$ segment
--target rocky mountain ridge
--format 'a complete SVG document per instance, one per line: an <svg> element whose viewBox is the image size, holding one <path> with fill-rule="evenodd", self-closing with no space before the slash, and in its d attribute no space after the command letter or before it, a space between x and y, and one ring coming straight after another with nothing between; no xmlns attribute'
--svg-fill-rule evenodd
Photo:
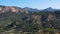
<svg viewBox="0 0 60 34"><path fill-rule="evenodd" d="M28 13L28 11L22 8L13 6L1 6L0 4L0 13L9 12L7 11L16 12L27 13Z"/></svg>

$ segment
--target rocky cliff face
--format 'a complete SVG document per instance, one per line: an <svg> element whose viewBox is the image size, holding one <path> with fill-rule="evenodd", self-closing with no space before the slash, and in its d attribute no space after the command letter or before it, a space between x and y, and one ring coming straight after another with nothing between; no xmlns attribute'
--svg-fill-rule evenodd
<svg viewBox="0 0 60 34"><path fill-rule="evenodd" d="M28 13L28 11L22 8L17 7L13 6L0 6L0 13L9 12L7 11L14 12L19 12L24 13Z"/></svg>

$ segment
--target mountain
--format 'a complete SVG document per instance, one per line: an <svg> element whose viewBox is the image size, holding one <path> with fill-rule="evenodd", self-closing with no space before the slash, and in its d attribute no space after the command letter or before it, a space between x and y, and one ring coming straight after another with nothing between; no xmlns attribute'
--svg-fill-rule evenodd
<svg viewBox="0 0 60 34"><path fill-rule="evenodd" d="M51 11L53 11L55 10L51 7L49 7L43 10Z"/></svg>
<svg viewBox="0 0 60 34"><path fill-rule="evenodd" d="M0 4L0 13L9 12L7 11L14 12L19 12L24 13L28 13L28 11L22 8L13 6L1 6Z"/></svg>
<svg viewBox="0 0 60 34"><path fill-rule="evenodd" d="M31 8L27 7L23 8L31 12L39 12L41 10Z"/></svg>
<svg viewBox="0 0 60 34"><path fill-rule="evenodd" d="M57 34L57 33L60 34L60 10L57 10L55 11L55 8L54 11L52 9L51 7L46 9L46 10L45 9L41 11L39 10L35 12L36 9L28 8L28 9L24 9L25 8L15 7L15 6L0 6L0 34L5 34L6 33L6 34ZM31 12L34 12L30 14L29 12L31 10ZM28 10L29 9L29 10ZM31 10L32 9L32 10ZM33 11L32 11L33 10ZM52 10L52 11L51 10Z"/></svg>
<svg viewBox="0 0 60 34"><path fill-rule="evenodd" d="M55 9L51 7L49 7L45 9L42 10L47 11L58 11L59 10L60 12L60 9Z"/></svg>
<svg viewBox="0 0 60 34"><path fill-rule="evenodd" d="M55 11L60 10L60 9L54 9L51 7L49 7L45 9L39 10L40 9L35 9L27 7L24 7L26 8L22 8L28 10L28 12L33 12L31 13L35 12L46 11Z"/></svg>

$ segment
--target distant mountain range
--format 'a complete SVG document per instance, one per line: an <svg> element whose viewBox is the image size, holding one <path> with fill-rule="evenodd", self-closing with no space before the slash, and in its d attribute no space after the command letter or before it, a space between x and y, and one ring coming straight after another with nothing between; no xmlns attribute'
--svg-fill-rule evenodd
<svg viewBox="0 0 60 34"><path fill-rule="evenodd" d="M27 7L23 8L25 9L32 12L37 12L38 11L39 12L41 10L31 8Z"/></svg>
<svg viewBox="0 0 60 34"><path fill-rule="evenodd" d="M53 11L60 10L60 9L54 9L51 7L49 7L45 9L39 10L40 9L35 9L27 7L23 8L31 12L35 12L44 11Z"/></svg>

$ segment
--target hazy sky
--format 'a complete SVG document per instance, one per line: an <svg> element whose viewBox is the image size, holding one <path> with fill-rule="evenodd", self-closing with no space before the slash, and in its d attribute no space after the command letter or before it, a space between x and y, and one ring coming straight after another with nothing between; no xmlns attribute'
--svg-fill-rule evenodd
<svg viewBox="0 0 60 34"><path fill-rule="evenodd" d="M60 9L60 0L0 0L0 5L10 6L14 6L23 7L28 7L33 8L44 9L48 7L57 8L55 9Z"/></svg>

